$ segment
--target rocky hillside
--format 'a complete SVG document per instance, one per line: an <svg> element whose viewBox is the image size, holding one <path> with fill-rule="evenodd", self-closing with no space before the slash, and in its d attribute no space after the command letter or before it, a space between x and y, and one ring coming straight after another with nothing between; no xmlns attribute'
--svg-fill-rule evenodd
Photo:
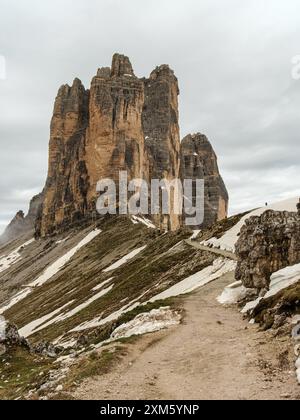
<svg viewBox="0 0 300 420"><path fill-rule="evenodd" d="M184 295L188 296L197 290L197 297L227 281L234 281L237 257L232 250L238 240L240 231L244 224L253 214L264 213L265 208L246 215L240 215L217 223L196 235L184 229L166 233L160 231L147 219L140 217L102 217L94 223L76 227L55 237L15 242L1 250L0 269L0 315L18 328L21 344L27 338L28 348L16 345L3 352L10 365L1 364L0 397L5 398L46 398L58 396L62 389L72 390L85 378L106 372L111 362L116 363L124 350L120 343L126 343L134 337L178 325L184 314L179 296ZM284 350L289 352L284 359L289 367L294 361L289 335L297 326L296 317L299 312L299 272L295 265L289 274L285 272L274 273L271 279L270 291L262 298L257 296L257 291L245 288L241 282L229 285L218 299L224 304L238 303L245 314L265 328L280 328L285 341ZM292 210L296 203L295 199L272 207ZM223 320L214 320L212 325L223 325ZM239 330L230 332L240 337ZM225 317L232 317L231 309ZM211 307L214 302L206 302ZM295 346L295 353L300 351Z"/></svg>

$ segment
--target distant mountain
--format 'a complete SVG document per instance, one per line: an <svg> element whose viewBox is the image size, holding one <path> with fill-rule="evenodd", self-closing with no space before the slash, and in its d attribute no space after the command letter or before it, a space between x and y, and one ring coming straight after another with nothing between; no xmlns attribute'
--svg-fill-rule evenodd
<svg viewBox="0 0 300 420"><path fill-rule="evenodd" d="M34 233L35 225L38 213L41 207L43 200L43 194L41 193L32 198L30 204L28 213L26 216L22 210L18 211L16 215L6 228L4 232L0 237L0 245L7 243L16 239L23 235L27 234L31 232Z"/></svg>

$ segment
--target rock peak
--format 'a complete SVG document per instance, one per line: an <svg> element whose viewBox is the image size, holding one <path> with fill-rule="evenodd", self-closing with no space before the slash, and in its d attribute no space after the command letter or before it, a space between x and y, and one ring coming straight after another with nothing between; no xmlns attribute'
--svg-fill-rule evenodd
<svg viewBox="0 0 300 420"><path fill-rule="evenodd" d="M128 57L127 56L116 53L113 57L112 62L111 73L111 77L131 76L135 76L134 73L131 63Z"/></svg>
<svg viewBox="0 0 300 420"><path fill-rule="evenodd" d="M187 135L181 142L181 170L183 179L203 179L205 182L205 211L203 227L208 227L217 221L223 219L227 216L228 206L228 193L218 168L217 157L211 144L207 137L200 133Z"/></svg>
<svg viewBox="0 0 300 420"><path fill-rule="evenodd" d="M76 87L80 88L83 87L84 89L84 87L80 79L76 77L73 82L72 88L76 88Z"/></svg>
<svg viewBox="0 0 300 420"><path fill-rule="evenodd" d="M96 187L99 180L109 178L118 183L120 171L127 171L129 180L143 177L150 185L151 179L179 179L182 172L186 178L199 177L206 180L207 185L206 206L207 216L204 225L208 225L226 216L228 203L227 191L219 174L216 157L208 141L194 139L190 135L190 141L184 141L181 148L180 139L178 98L179 91L178 81L172 69L167 65L158 66L151 74L150 78L139 78L135 76L130 60L126 55L115 54L112 59L112 66L100 68L92 81L90 90L85 91L79 79L75 80L72 87L64 86L55 103L50 133L48 178L45 187L45 198L37 219L36 228L37 237L55 234L76 225L82 220L94 219L95 206L98 196ZM162 229L175 230L181 226L183 219L172 211L170 215L158 214L153 217L154 223Z"/></svg>

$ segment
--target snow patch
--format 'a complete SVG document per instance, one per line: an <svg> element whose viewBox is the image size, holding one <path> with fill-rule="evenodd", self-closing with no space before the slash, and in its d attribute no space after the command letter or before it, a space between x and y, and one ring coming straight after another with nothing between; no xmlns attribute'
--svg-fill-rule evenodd
<svg viewBox="0 0 300 420"><path fill-rule="evenodd" d="M213 247L232 252L235 252L235 247L238 240L239 234L241 230L247 219L253 216L259 216L263 214L266 210L285 211L296 212L296 206L299 201L299 197L278 202L271 205L260 208L244 216L233 228L228 231L219 239L215 238L202 242L202 245L207 246Z"/></svg>
<svg viewBox="0 0 300 420"><path fill-rule="evenodd" d="M156 229L156 226L149 220L144 217L140 216L132 216L131 219L134 224L140 224L138 223L144 224L147 228L152 229Z"/></svg>
<svg viewBox="0 0 300 420"><path fill-rule="evenodd" d="M164 300L173 297L189 293L219 278L223 275L230 271L234 271L236 267L236 262L228 259L218 258L214 263L203 270L195 274L176 284L167 290L150 299L151 304L152 303L159 300Z"/></svg>
<svg viewBox="0 0 300 420"><path fill-rule="evenodd" d="M5 271L15 264L20 260L21 260L21 255L20 253L22 249L28 246L36 240L34 238L26 242L11 252L10 254L6 256L2 256L0 260L0 273L4 272Z"/></svg>
<svg viewBox="0 0 300 420"><path fill-rule="evenodd" d="M299 323L300 325L300 315L295 315L292 319L291 321L292 325L297 325Z"/></svg>
<svg viewBox="0 0 300 420"><path fill-rule="evenodd" d="M15 305L19 302L26 298L32 291L32 289L30 288L25 288L24 290L18 293L13 297L9 303L0 309L0 314L2 314L4 313Z"/></svg>
<svg viewBox="0 0 300 420"><path fill-rule="evenodd" d="M90 242L101 233L101 230L96 229L90 233L81 241L77 245L51 265L45 271L38 279L33 282L29 284L29 287L39 287L45 284L50 279L60 271L71 259L79 250Z"/></svg>
<svg viewBox="0 0 300 420"><path fill-rule="evenodd" d="M6 322L4 317L0 316L0 342L5 340L6 336L6 332L7 322Z"/></svg>
<svg viewBox="0 0 300 420"><path fill-rule="evenodd" d="M236 304L247 297L248 291L248 289L247 289L243 286L241 281L238 281L233 283L225 288L223 292L217 299L218 302L223 305L231 305Z"/></svg>
<svg viewBox="0 0 300 420"><path fill-rule="evenodd" d="M79 250L93 240L97 236L101 233L102 230L96 229L91 232L81 241L73 248L62 257L48 267L40 277L33 282L28 285L24 290L16 294L6 306L0 308L0 314L2 314L9 309L19 302L27 297L34 289L34 288L43 286L46 283L64 267ZM34 240L31 240L30 243Z"/></svg>
<svg viewBox="0 0 300 420"><path fill-rule="evenodd" d="M115 270L125 264L136 256L144 250L145 250L147 246L143 246L143 247L137 249L133 251L115 263L109 267L102 271L106 273Z"/></svg>
<svg viewBox="0 0 300 420"><path fill-rule="evenodd" d="M107 294L113 289L114 285L112 285L106 289L102 290L97 294L92 297L85 302L79 305L75 308L65 314L59 316L53 321L56 323L61 322L74 316L90 305L94 302Z"/></svg>
<svg viewBox="0 0 300 420"><path fill-rule="evenodd" d="M300 386L300 357L299 357L296 362L296 372L297 380Z"/></svg>
<svg viewBox="0 0 300 420"><path fill-rule="evenodd" d="M77 340L75 339L69 339L71 340L62 341L58 341L54 344L65 349L73 348L77 343ZM55 363L63 362L61 361L67 360L71 357L69 356L63 356L55 361L57 362Z"/></svg>
<svg viewBox="0 0 300 420"><path fill-rule="evenodd" d="M180 324L181 318L180 314L171 310L170 307L161 307L163 308L151 310L151 312L139 314L135 319L127 323L120 326L113 332L111 336L111 340L114 340L122 338L127 338L138 335L141 335L158 331L168 328L172 326Z"/></svg>
<svg viewBox="0 0 300 420"><path fill-rule="evenodd" d="M202 230L194 230L193 234L190 238L190 240L193 240L197 238L201 231Z"/></svg>
<svg viewBox="0 0 300 420"><path fill-rule="evenodd" d="M75 301L72 301L58 309L28 324L19 330L20 337L21 336L26 338L35 333L39 331L44 328L46 327L42 326L44 327L38 329L38 326L39 327L44 324L49 320L62 311L66 307L71 305Z"/></svg>
<svg viewBox="0 0 300 420"><path fill-rule="evenodd" d="M30 324L20 331L24 331L25 332L24 336L27 337L32 334L40 331L52 325L66 320L76 315L95 301L99 299L105 295L113 289L113 285L108 288L101 291L85 302L79 305L73 309L68 312L59 315L54 317L57 313L63 312L62 311L65 307L69 306L74 303L74 300L70 302L61 308L51 314L47 315L39 320L38 321L40 326L41 327L37 328L36 321ZM36 328L32 329L33 325ZM46 321L50 319L47 323Z"/></svg>
<svg viewBox="0 0 300 420"><path fill-rule="evenodd" d="M257 298L257 299L246 304L244 308L242 309L241 313L243 314L247 314L248 312L252 312L261 301L263 298L261 297Z"/></svg>
<svg viewBox="0 0 300 420"><path fill-rule="evenodd" d="M69 238L70 237L66 237L66 238L56 241L57 246L58 245L66 242Z"/></svg>
<svg viewBox="0 0 300 420"><path fill-rule="evenodd" d="M107 280L96 286L91 290L94 291L95 291L95 292L101 289L107 284L111 282L114 278L115 277L112 277Z"/></svg>
<svg viewBox="0 0 300 420"><path fill-rule="evenodd" d="M256 308L259 303L263 300L267 299L274 296L281 291L299 282L300 280L300 264L295 264L297 265L287 267L277 272L272 274L271 278L270 289L263 298L259 298L254 301L247 304L242 311L242 313L246 313Z"/></svg>
<svg viewBox="0 0 300 420"><path fill-rule="evenodd" d="M76 332L83 331L88 329L97 328L115 320L119 319L122 315L131 311L141 305L140 301L144 296L144 295L148 292L144 293L139 297L131 302L120 309L107 316L106 318L98 317L90 321L85 322L70 331L71 332Z"/></svg>

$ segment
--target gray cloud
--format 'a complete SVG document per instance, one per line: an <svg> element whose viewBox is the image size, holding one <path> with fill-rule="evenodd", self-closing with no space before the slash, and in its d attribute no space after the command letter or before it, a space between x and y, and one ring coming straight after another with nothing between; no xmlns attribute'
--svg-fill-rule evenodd
<svg viewBox="0 0 300 420"><path fill-rule="evenodd" d="M258 206L265 202L300 194L299 176L300 164L298 160L300 149L299 134L300 82L291 79L291 58L300 53L300 6L298 0L254 0L248 3L237 0L168 0L147 2L143 0L88 0L54 0L50 1L28 0L0 0L0 54L7 58L7 80L0 82L0 166L1 170L0 189L0 230L19 208L26 210L30 196L42 189L46 175L49 126L53 103L58 87L78 76L87 86L99 66L109 65L113 52L121 52L130 56L137 75L148 75L157 64L168 63L173 67L179 79L181 89L180 104L182 137L187 133L200 131L208 135L218 154L220 167L230 193L232 212Z"/></svg>

